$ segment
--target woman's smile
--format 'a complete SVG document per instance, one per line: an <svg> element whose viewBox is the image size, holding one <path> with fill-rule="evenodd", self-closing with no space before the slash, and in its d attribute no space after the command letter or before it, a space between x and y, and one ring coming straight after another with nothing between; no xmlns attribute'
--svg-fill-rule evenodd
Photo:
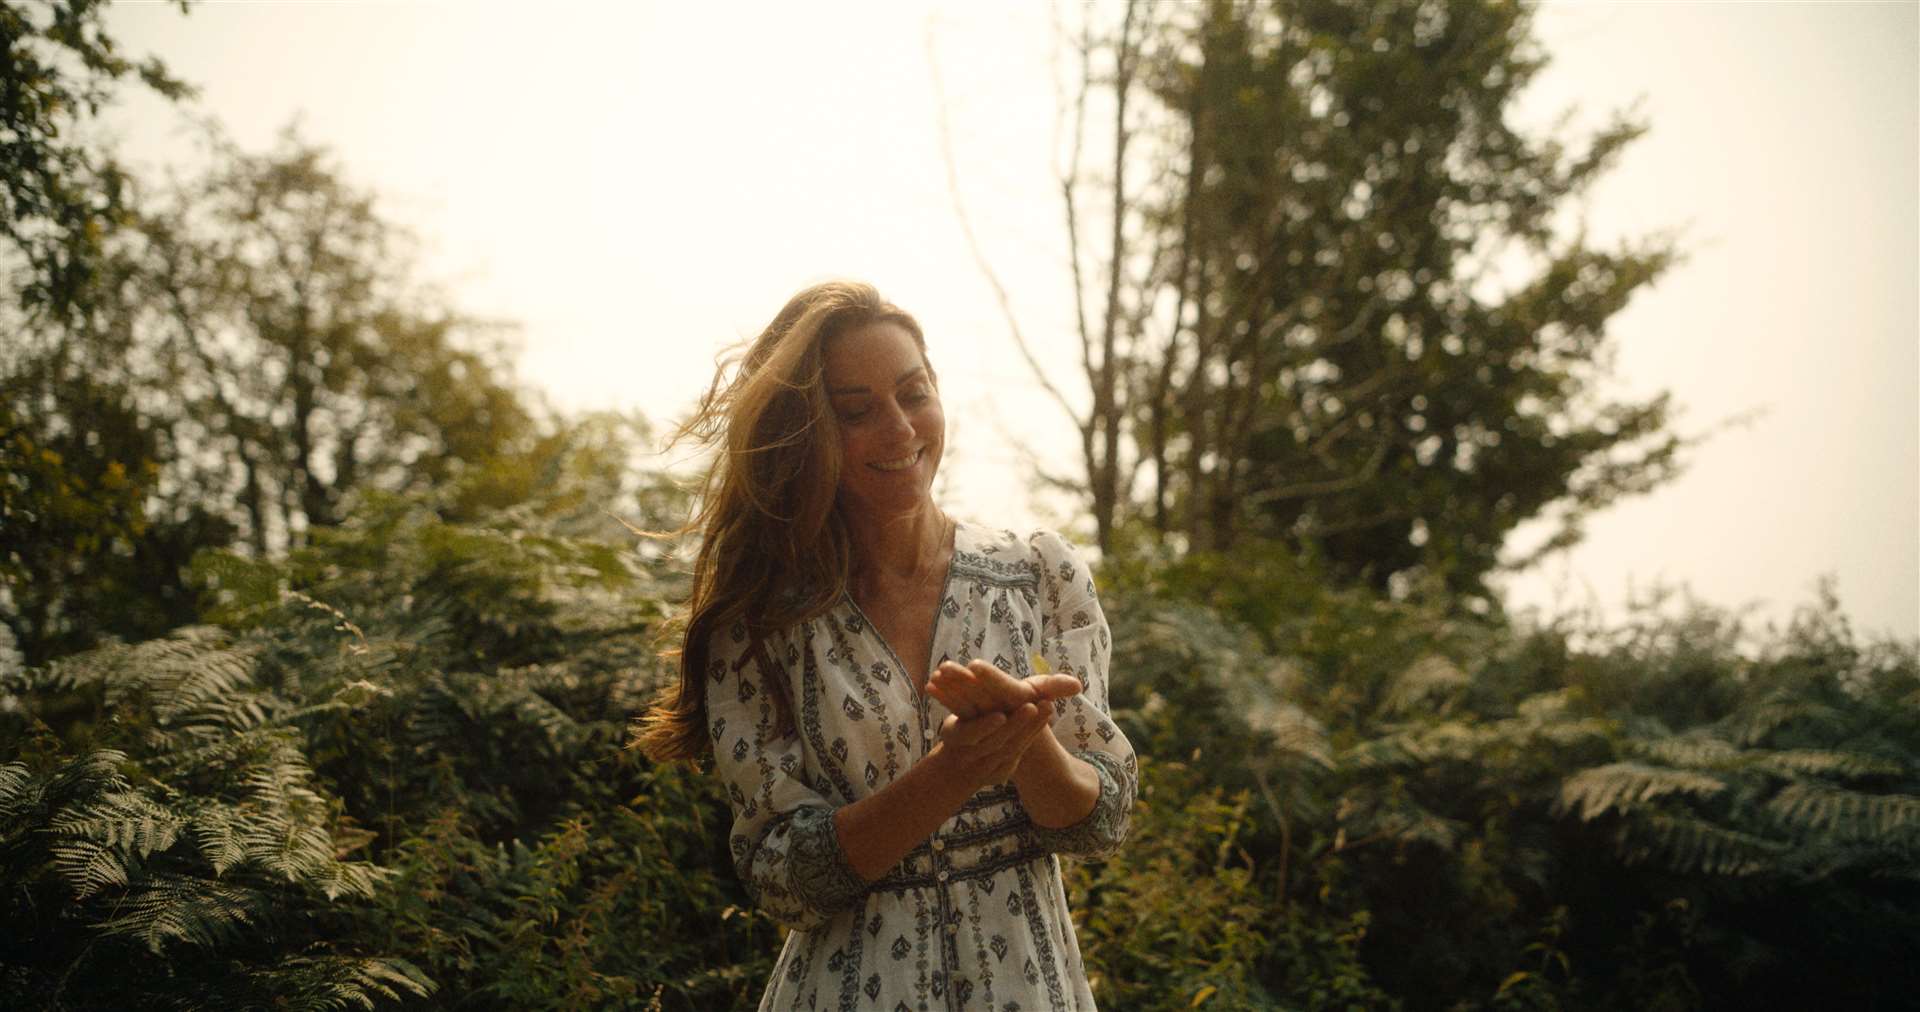
<svg viewBox="0 0 1920 1012"><path fill-rule="evenodd" d="M924 452L924 448L915 450L908 455L891 461L879 462L868 465L883 472L895 472L907 470L919 462Z"/></svg>

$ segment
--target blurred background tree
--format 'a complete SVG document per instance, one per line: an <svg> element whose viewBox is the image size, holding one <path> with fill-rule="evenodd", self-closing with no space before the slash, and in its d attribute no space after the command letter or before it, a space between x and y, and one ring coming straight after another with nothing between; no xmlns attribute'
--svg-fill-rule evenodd
<svg viewBox="0 0 1920 1012"><path fill-rule="evenodd" d="M1675 477L1685 440L1667 431L1667 397L1629 404L1596 396L1609 364L1606 321L1676 259L1666 239L1601 250L1562 224L1572 204L1646 126L1621 117L1590 138L1530 137L1511 125L1513 100L1548 60L1530 39L1530 10L1515 3L1295 1L1177 5L1125 4L1113 26L1089 12L1077 43L1081 72L1070 171L1063 179L1091 407L1080 419L1089 497L1103 550L1143 541L1171 551L1227 551L1254 537L1317 553L1330 577L1387 590L1397 581L1438 580L1462 606L1497 607L1484 578L1502 568L1498 553L1517 524L1557 510L1560 528L1515 568L1579 540L1582 517ZM1110 170L1085 169L1089 114L1112 121L1097 137L1113 145Z"/></svg>

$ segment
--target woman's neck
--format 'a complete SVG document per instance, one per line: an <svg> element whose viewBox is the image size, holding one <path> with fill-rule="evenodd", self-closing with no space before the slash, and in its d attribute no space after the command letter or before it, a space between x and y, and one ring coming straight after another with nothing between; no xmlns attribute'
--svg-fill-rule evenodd
<svg viewBox="0 0 1920 1012"><path fill-rule="evenodd" d="M929 503L914 512L879 520L850 516L848 526L853 552L854 578L862 584L912 582L923 578L946 562L954 523L935 505Z"/></svg>

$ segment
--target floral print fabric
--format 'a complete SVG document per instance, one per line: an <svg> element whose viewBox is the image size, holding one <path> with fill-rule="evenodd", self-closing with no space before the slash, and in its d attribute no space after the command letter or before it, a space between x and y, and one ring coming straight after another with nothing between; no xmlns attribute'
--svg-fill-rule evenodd
<svg viewBox="0 0 1920 1012"><path fill-rule="evenodd" d="M787 682L797 727L792 735L775 735L775 711L743 627L730 630L712 645L705 689L716 764L735 814L729 844L737 869L762 908L791 928L759 1008L766 1010L1093 1010L1055 855L1097 857L1123 841L1138 778L1135 752L1107 712L1110 634L1088 569L1059 534L1039 530L1028 537L960 523L929 657L918 661L923 675L945 659L985 658L1019 678L1033 673L1032 656L1083 681L1083 692L1057 707L1052 730L1065 748L1097 770L1101 794L1091 814L1074 826L1050 830L1032 824L1011 784L984 789L878 882L866 883L850 868L834 834L832 811L884 788L930 750L948 710L915 688L910 672L849 598L825 615L765 639L763 661Z"/></svg>

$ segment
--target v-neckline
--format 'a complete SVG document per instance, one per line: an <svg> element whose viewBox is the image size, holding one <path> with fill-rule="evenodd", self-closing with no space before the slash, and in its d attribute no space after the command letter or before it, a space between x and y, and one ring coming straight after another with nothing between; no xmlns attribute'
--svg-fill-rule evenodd
<svg viewBox="0 0 1920 1012"><path fill-rule="evenodd" d="M930 678L938 648L941 623L945 616L945 604L952 584L955 559L959 553L961 521L955 520L950 537L949 554L939 592L935 597L933 622L929 629L928 656L925 665L926 675ZM916 680L886 636L859 604L849 586L843 593L846 602L860 620L865 631L870 631L872 636L882 647L897 669L903 676L919 707L924 711L926 697L923 683Z"/></svg>

